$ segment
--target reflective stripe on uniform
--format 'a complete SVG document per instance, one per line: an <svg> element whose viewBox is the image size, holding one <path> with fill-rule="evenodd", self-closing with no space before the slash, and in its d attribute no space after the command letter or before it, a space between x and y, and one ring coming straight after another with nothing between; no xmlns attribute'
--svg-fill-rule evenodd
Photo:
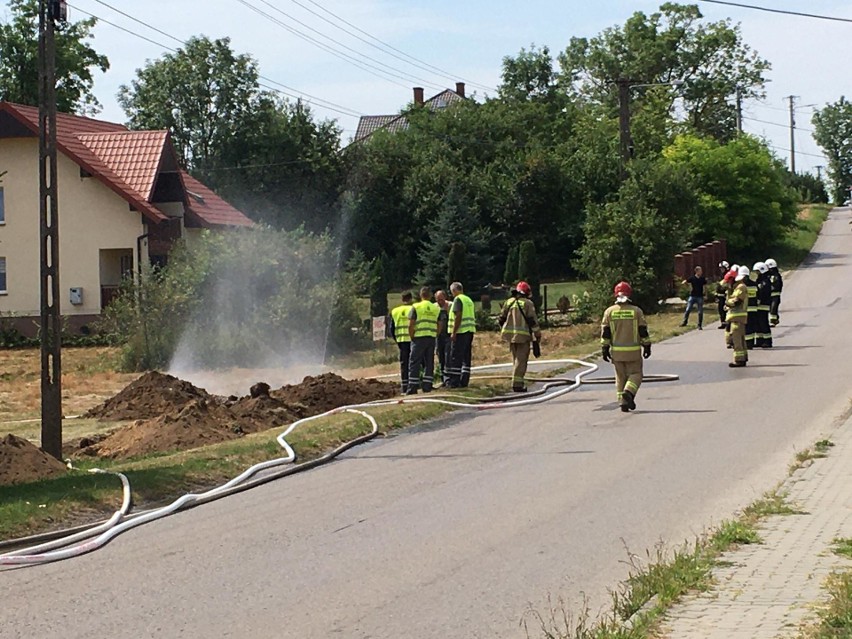
<svg viewBox="0 0 852 639"><path fill-rule="evenodd" d="M454 300L459 300L462 304L462 315L458 333L476 333L475 309L473 301L467 296L463 294L455 295ZM449 324L451 328L455 325L455 313L453 309L454 303L449 310Z"/></svg>
<svg viewBox="0 0 852 639"><path fill-rule="evenodd" d="M427 300L423 300L413 305L413 307L416 313L414 337L437 337L437 327L438 315L440 310L438 305Z"/></svg>
<svg viewBox="0 0 852 639"><path fill-rule="evenodd" d="M408 330L410 320L408 315L412 307L406 303L391 310L391 316L394 323L394 335L395 339L398 343L411 341Z"/></svg>

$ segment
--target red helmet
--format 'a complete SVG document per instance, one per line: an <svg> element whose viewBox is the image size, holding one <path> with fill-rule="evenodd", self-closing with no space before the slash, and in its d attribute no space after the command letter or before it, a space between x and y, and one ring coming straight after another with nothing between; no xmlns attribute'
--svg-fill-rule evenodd
<svg viewBox="0 0 852 639"><path fill-rule="evenodd" d="M515 288L521 294L527 296L531 296L531 288L529 284L525 281L519 281Z"/></svg>
<svg viewBox="0 0 852 639"><path fill-rule="evenodd" d="M630 284L625 281L620 281L614 288L614 294L616 297L620 296L631 297L633 292Z"/></svg>
<svg viewBox="0 0 852 639"><path fill-rule="evenodd" d="M724 275L723 280L726 283L730 283L734 281L736 276L736 273L732 270L730 271L729 271Z"/></svg>

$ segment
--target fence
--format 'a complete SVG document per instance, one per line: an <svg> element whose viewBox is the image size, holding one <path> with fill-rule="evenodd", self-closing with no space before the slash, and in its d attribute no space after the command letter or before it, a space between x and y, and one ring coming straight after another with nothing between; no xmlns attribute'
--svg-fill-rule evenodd
<svg viewBox="0 0 852 639"><path fill-rule="evenodd" d="M727 259L727 247L726 240L722 239L707 243L674 256L674 273L677 281L685 279L692 275L696 266L701 266L704 271L705 276L714 277L717 272L718 263Z"/></svg>

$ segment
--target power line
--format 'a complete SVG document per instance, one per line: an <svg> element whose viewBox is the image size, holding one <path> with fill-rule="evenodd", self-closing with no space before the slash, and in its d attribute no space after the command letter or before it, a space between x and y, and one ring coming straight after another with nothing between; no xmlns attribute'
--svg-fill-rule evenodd
<svg viewBox="0 0 852 639"><path fill-rule="evenodd" d="M304 101L308 103L314 102L319 107L352 117L359 117L364 114L355 110L301 91L263 75L258 74L259 78L288 90L284 90L261 83L259 85L270 90L294 99ZM178 53L177 49L156 41L136 32L68 3L71 8L131 35L146 41L172 53ZM139 24L186 46L186 41L182 40L155 27L100 0L94 0Z"/></svg>
<svg viewBox="0 0 852 639"><path fill-rule="evenodd" d="M458 76L413 56L393 46L362 29L326 8L314 0L307 0L312 4L341 22L382 45L382 48L364 39L322 16L297 0L290 0L295 4L335 27L371 46L383 51L389 55L425 70L429 70L440 73L446 77L461 80L472 86L482 88L483 90L496 91L493 87L474 82ZM404 58L394 54L393 52L401 54ZM413 61L409 62L403 58Z"/></svg>
<svg viewBox="0 0 852 639"><path fill-rule="evenodd" d="M785 128L789 128L790 124L785 124L764 120L748 116L743 116L743 119L751 121ZM796 130L810 133L814 133L813 129L804 128L795 126Z"/></svg>
<svg viewBox="0 0 852 639"><path fill-rule="evenodd" d="M763 11L773 13L826 20L833 21L852 23L852 18L847 18L791 11L759 6L721 0L700 0L698 1L709 3Z"/></svg>
<svg viewBox="0 0 852 639"><path fill-rule="evenodd" d="M377 72L409 82L411 82L411 77L402 76L372 64L358 60L347 54L341 52L292 27L252 4L246 0L235 0L239 3L296 36L331 54L340 59L384 80L405 88L409 88L409 85L402 84L391 79L378 74ZM370 69L376 69L372 72Z"/></svg>

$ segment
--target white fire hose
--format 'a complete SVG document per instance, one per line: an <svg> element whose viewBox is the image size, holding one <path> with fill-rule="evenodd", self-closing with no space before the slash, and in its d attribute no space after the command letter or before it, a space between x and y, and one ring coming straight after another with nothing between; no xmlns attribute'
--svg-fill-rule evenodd
<svg viewBox="0 0 852 639"><path fill-rule="evenodd" d="M189 493L162 507L128 515L131 504L131 490L127 477L120 473L94 469L88 472L117 475L123 485L123 499L121 507L107 520L99 524L3 542L0 547L28 545L24 548L0 554L0 567L39 564L71 558L99 548L123 532L182 510L218 499L291 474L319 466L332 460L347 450L376 436L379 431L375 418L360 409L401 404L430 403L466 409L485 410L533 405L552 400L575 390L584 383L609 383L612 378L583 379L598 370L597 364L575 359L538 360L529 364L564 365L577 365L584 368L572 379L551 379L543 388L525 397L509 396L494 398L470 398L466 401L460 401L457 396L442 395L394 398L339 407L318 415L303 418L291 424L276 438L286 454L282 457L255 464L224 484L201 493ZM357 414L371 423L371 432L352 440L321 457L299 465L292 465L296 458L295 452L286 439L295 429L309 422L343 412ZM507 368L511 363L473 367L472 371L486 371ZM645 381L673 381L679 378L675 375L645 376ZM259 472L279 469L256 478ZM563 386L559 390L548 392L551 387Z"/></svg>

